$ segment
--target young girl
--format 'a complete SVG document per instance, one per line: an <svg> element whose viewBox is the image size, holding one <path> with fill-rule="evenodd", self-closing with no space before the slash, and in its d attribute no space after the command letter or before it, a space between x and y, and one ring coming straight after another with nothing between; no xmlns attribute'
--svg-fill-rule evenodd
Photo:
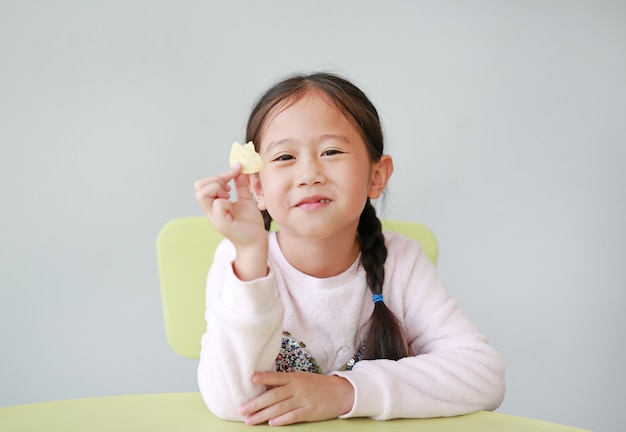
<svg viewBox="0 0 626 432"><path fill-rule="evenodd" d="M195 185L197 200L215 228L226 237L217 249L207 282L207 332L203 337L198 376L200 390L209 409L221 418L255 424L267 422L272 425L364 416L379 419L451 416L498 408L504 395L504 361L475 326L461 312L443 286L435 269L417 242L390 232L383 233L371 200L380 197L392 173L392 157L383 153L383 137L378 113L364 93L341 76L319 73L291 77L270 88L253 108L248 124L246 141L253 141L266 166L257 174L242 174L238 163L225 173L198 181ZM279 232L268 232L272 218L279 225ZM232 197L231 180L237 197Z"/></svg>

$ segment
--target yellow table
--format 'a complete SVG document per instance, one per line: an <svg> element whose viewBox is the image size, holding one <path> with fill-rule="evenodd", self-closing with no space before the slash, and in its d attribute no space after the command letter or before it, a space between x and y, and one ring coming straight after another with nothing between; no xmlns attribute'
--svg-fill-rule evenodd
<svg viewBox="0 0 626 432"><path fill-rule="evenodd" d="M172 393L90 398L20 405L0 408L0 432L75 432L112 431L189 432L236 431L254 432L269 429L267 425L251 427L240 423L222 421L212 415L205 406L199 393ZM368 419L349 419L294 425L271 429L275 431L305 431L404 432L436 431L491 432L499 431L514 432L573 432L581 429L525 418L490 412L479 412L474 414L451 418L429 419L402 419L386 421L379 421Z"/></svg>

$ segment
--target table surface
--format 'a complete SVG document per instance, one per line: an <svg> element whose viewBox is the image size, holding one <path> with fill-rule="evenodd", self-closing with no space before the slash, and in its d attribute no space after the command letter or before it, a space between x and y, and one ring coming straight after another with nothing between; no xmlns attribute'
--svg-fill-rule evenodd
<svg viewBox="0 0 626 432"><path fill-rule="evenodd" d="M251 428L242 423L222 421L211 414L205 405L199 393L170 393L89 398L20 405L0 408L0 431L15 432L41 432L144 431L156 432L167 431L181 432L238 431L252 432L267 429L267 424ZM272 430L288 431L297 430L303 432L315 430L333 431L386 432L418 432L422 431L435 432L441 431L488 432L502 431L511 432L574 432L582 429L526 418L491 412L478 412L470 415L448 418L426 419L402 419L383 421L361 418L329 421L287 426Z"/></svg>

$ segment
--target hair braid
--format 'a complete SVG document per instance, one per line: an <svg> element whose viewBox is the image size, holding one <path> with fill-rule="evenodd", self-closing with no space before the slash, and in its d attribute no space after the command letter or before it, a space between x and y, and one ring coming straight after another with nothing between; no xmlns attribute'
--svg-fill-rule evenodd
<svg viewBox="0 0 626 432"><path fill-rule="evenodd" d="M272 220L273 220L271 216L267 210L262 210L261 213L263 217L265 230L268 231L270 231Z"/></svg>
<svg viewBox="0 0 626 432"><path fill-rule="evenodd" d="M382 302L376 302L371 316L368 323L369 325L365 341L363 359L387 359L396 360L408 356L409 352L402 328L400 323L391 310ZM357 232L361 250L361 263L366 272L367 283L373 295L382 293L384 277L384 264L387 257L387 252L381 223L372 204L368 199L360 218Z"/></svg>

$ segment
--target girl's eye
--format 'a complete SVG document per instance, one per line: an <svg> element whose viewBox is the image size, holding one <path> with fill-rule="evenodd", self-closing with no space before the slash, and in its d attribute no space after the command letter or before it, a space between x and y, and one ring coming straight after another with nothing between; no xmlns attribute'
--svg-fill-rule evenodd
<svg viewBox="0 0 626 432"><path fill-rule="evenodd" d="M293 156L288 154L284 154L275 158L273 161L287 161L293 159Z"/></svg>
<svg viewBox="0 0 626 432"><path fill-rule="evenodd" d="M322 155L326 156L330 156L339 154L343 153L339 150L337 149L328 149L323 152Z"/></svg>

